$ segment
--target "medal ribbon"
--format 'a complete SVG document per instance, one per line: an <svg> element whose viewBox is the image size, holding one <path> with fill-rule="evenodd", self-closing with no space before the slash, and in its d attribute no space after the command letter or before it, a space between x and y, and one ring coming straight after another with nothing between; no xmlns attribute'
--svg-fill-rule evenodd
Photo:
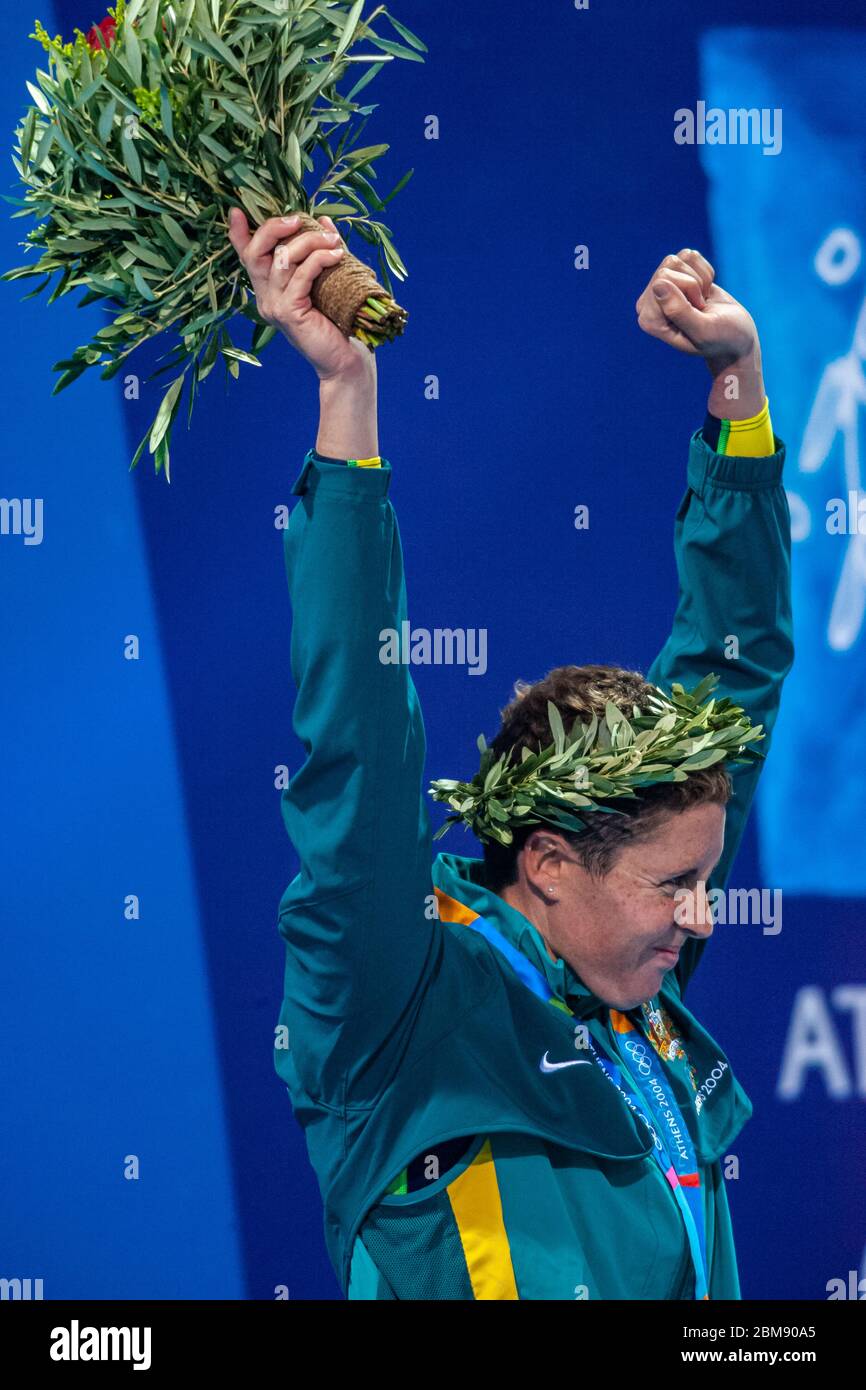
<svg viewBox="0 0 866 1390"><path fill-rule="evenodd" d="M695 1299L708 1299L705 1223L703 1196L697 1162L691 1138L663 1070L655 1065L656 1054L644 1036L626 1015L616 1010L609 1010L611 1024L621 1058L621 1067L608 1057L595 1057L607 1076L620 1088L623 1073L639 1088L656 1120L657 1128L649 1124L655 1156L680 1208L687 1234L695 1275ZM634 1091L630 1091L631 1100L635 1099Z"/></svg>

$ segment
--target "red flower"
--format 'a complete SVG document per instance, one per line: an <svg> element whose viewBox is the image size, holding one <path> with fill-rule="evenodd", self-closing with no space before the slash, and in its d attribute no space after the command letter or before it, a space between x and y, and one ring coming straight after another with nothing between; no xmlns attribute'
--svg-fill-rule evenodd
<svg viewBox="0 0 866 1390"><path fill-rule="evenodd" d="M116 36L116 25L114 17L108 15L97 25L93 25L86 36L87 44L92 51L101 51L103 45L100 41L100 32L105 47L109 47Z"/></svg>

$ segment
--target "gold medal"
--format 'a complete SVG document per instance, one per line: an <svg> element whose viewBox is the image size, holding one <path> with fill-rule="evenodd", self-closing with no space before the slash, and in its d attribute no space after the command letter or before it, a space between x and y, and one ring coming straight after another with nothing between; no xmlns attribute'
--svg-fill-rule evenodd
<svg viewBox="0 0 866 1390"><path fill-rule="evenodd" d="M697 1091L698 1087L697 1075L686 1054L681 1035L677 1030L669 1016L661 1005L653 1010L646 1001L641 1006L641 1010L648 1026L648 1038L655 1050L662 1059L672 1061L681 1058L685 1063L693 1090Z"/></svg>

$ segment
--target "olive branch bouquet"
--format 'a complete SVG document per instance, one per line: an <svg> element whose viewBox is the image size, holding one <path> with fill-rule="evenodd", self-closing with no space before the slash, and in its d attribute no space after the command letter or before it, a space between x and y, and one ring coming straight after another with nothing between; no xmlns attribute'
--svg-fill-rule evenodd
<svg viewBox="0 0 866 1390"><path fill-rule="evenodd" d="M496 761L482 733L476 742L482 755L479 771L470 782L436 778L428 789L434 800L448 803L456 814L449 815L432 838L439 839L454 822L463 821L482 842L512 843L514 828L545 822L566 833L580 833L588 824L575 811L629 814L602 803L608 799L639 799L636 789L657 783L685 781L689 774L719 762L746 763L764 758L760 751L747 745L764 739L763 725L752 725L742 709L727 698L705 700L720 678L710 673L690 691L673 682L670 696L655 685L644 709L633 704L631 721L614 702L607 700L603 722L595 713L588 722L576 717L567 735L558 706L548 700L548 717L554 742L534 754L524 745L519 763L511 761L508 749Z"/></svg>
<svg viewBox="0 0 866 1390"><path fill-rule="evenodd" d="M55 395L93 366L109 380L141 344L171 328L181 338L166 362L146 380L176 371L130 466L135 468L146 446L170 482L170 434L188 383L188 424L198 389L221 356L228 376L238 377L240 362L260 366L259 354L278 330L262 321L227 233L229 208L241 203L256 226L270 217L299 211L303 231L324 213L338 219L376 250L383 283L349 251L313 283L312 303L371 349L403 332L408 315L392 298L390 273L402 280L408 274L384 222L375 218L411 178L411 168L384 198L375 190L375 162L390 146L353 147L376 105L361 105L354 99L386 63L400 58L423 62L424 44L380 4L362 21L364 0L119 0L100 25L64 44L37 21L34 36L48 54L48 69L26 84L33 102L16 131L15 167L27 191L12 216L45 218L21 243L40 258L3 274L2 280L42 277L29 299L61 274L46 302L83 288L79 307L96 302L117 311L89 342L56 364ZM249 350L234 345L228 326L240 314L255 325ZM337 87L347 69L361 74L345 95ZM372 23L387 19L398 39L379 36Z"/></svg>

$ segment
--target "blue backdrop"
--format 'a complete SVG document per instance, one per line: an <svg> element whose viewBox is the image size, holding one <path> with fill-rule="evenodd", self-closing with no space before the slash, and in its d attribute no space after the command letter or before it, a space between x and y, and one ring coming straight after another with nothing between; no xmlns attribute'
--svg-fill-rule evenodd
<svg viewBox="0 0 866 1390"><path fill-rule="evenodd" d="M373 86L369 140L391 140L381 182L416 172L386 218L411 275L397 295L411 314L405 338L379 353L381 451L392 461L413 626L488 629L487 673L446 665L413 668L426 719L430 777L473 772L478 732L493 733L516 678L540 678L552 665L602 661L647 669L667 635L674 608L673 518L684 490L688 437L704 418L707 370L639 333L633 303L664 254L695 245L713 260L721 283L750 306L761 328L773 425L789 447L786 477L795 528L796 665L786 688L772 757L730 884L783 889L783 931L721 925L691 987L690 1005L725 1047L756 1109L736 1148L741 1175L728 1183L745 1297L825 1299L828 1281L861 1269L866 1228L863 1176L866 1020L863 961L864 538L827 533L826 502L859 486L863 355L864 119L859 98L866 32L842 0L815 7L800 0L729 0L721 30L707 7L641 3L445 6L401 0L394 12L429 44L427 63L387 65ZM42 543L1 534L2 921L0 1277L43 1279L44 1297L195 1298L338 1298L324 1248L318 1188L271 1057L284 965L275 907L296 866L282 827L274 769L303 755L290 726L289 609L275 517L316 434L317 395L312 374L282 339L226 390L213 372L187 431L176 426L170 487L146 463L126 472L167 378L144 384L157 356L136 359L142 398L87 376L53 399L51 365L96 328L99 310L21 299L29 285L4 285L2 497L43 499ZM697 103L784 109L781 151L674 143L674 111ZM27 99L24 81L41 62L26 8L7 29L3 127L10 135ZM58 0L39 17L66 37L102 16ZM3 263L19 265L26 221L2 220ZM453 830L442 846L476 854L475 844ZM574 530L574 507L589 505L590 530ZM574 270L574 247L589 246L589 270Z"/></svg>

